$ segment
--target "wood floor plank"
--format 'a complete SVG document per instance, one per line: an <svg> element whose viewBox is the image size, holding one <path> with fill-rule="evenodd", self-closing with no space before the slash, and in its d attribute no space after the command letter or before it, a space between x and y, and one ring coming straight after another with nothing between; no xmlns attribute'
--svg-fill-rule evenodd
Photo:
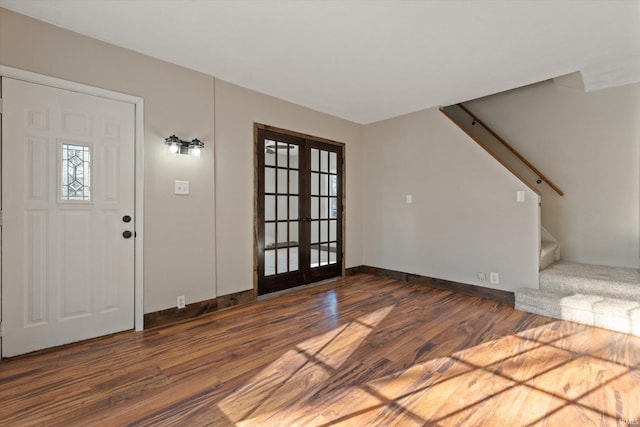
<svg viewBox="0 0 640 427"><path fill-rule="evenodd" d="M128 332L0 362L0 425L5 426L186 426L307 426L514 425L624 425L640 419L640 338L521 312L501 303L360 273L346 279L211 313L190 321L139 332Z"/></svg>

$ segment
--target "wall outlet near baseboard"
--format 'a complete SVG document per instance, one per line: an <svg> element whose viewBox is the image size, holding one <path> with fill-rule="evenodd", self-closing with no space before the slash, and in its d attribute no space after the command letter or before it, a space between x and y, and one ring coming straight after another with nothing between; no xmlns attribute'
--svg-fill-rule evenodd
<svg viewBox="0 0 640 427"><path fill-rule="evenodd" d="M478 272L477 275L479 281L484 282L486 281L486 273L482 272Z"/></svg>
<svg viewBox="0 0 640 427"><path fill-rule="evenodd" d="M177 299L177 307L178 309L182 309L185 308L186 304L185 296L178 296Z"/></svg>
<svg viewBox="0 0 640 427"><path fill-rule="evenodd" d="M499 284L499 273L493 272L491 272L490 275L490 283L493 284Z"/></svg>

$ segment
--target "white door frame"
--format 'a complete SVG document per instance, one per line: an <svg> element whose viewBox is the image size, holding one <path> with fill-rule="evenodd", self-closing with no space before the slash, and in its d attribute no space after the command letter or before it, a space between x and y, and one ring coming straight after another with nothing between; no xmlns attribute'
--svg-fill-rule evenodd
<svg viewBox="0 0 640 427"><path fill-rule="evenodd" d="M135 211L134 268L134 320L135 330L140 331L144 329L143 296L143 247L144 235L143 231L144 207L144 111L144 102L143 98L87 85L0 65L0 77L6 77L24 81L109 99L134 104L135 114Z"/></svg>

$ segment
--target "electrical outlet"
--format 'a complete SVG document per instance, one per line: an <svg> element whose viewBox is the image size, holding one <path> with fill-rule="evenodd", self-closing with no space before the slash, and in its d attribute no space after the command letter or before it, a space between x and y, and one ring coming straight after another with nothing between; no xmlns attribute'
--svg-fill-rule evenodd
<svg viewBox="0 0 640 427"><path fill-rule="evenodd" d="M185 296L178 296L177 299L177 307L178 309L182 309L185 308L186 304Z"/></svg>
<svg viewBox="0 0 640 427"><path fill-rule="evenodd" d="M484 282L486 281L486 274L483 272L478 272L477 275L479 281Z"/></svg>
<svg viewBox="0 0 640 427"><path fill-rule="evenodd" d="M175 188L174 193L177 195L189 195L189 181L180 181L176 180L175 183Z"/></svg>
<svg viewBox="0 0 640 427"><path fill-rule="evenodd" d="M490 282L493 284L499 284L499 273L491 272L490 275Z"/></svg>

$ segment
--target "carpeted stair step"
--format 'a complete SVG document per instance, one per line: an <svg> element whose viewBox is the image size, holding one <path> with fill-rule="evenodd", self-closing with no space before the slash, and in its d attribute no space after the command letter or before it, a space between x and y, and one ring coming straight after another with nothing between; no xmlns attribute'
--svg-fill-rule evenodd
<svg viewBox="0 0 640 427"><path fill-rule="evenodd" d="M556 251L559 246L557 242L544 240L541 243L539 269L541 271L546 269L553 264L556 258Z"/></svg>
<svg viewBox="0 0 640 427"><path fill-rule="evenodd" d="M539 274L539 287L541 291L546 291L564 295L571 295L575 294L592 295L640 302L640 270L631 268L613 267L574 263L565 261L558 261Z"/></svg>
<svg viewBox="0 0 640 427"><path fill-rule="evenodd" d="M640 337L640 302L624 300L594 295L577 294L569 295L527 288L522 288L515 291L515 309L579 323L634 335Z"/></svg>

